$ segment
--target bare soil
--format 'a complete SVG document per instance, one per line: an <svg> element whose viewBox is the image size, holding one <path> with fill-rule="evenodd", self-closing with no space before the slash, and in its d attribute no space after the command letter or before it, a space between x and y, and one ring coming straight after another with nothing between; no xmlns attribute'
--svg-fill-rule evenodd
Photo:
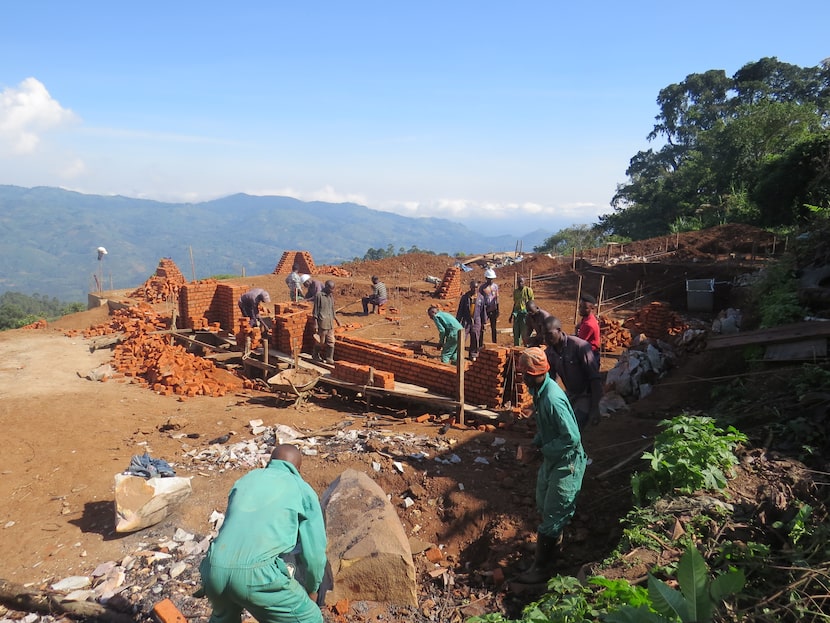
<svg viewBox="0 0 830 623"><path fill-rule="evenodd" d="M0 472L0 578L41 588L70 575L87 575L101 562L121 559L148 541L149 535L181 528L199 535L209 534L211 511L224 511L228 491L242 470L207 469L184 459L185 452L231 432L233 441L252 437L247 423L260 418L267 425L286 424L304 433L329 430L384 431L390 442L373 442L366 447L322 451L304 459L303 474L320 494L346 467L368 472L392 497L407 533L443 548L444 564L471 586L490 587L483 605L494 608L515 597L493 586L493 571L499 568L509 573L530 543L538 520L532 499L536 465L516 461L516 447L529 442L534 431L524 422L493 432L445 427L440 421L418 424L413 418L429 410L412 404L373 403L318 387L308 402L298 408L270 393L250 390L220 398L200 397L181 399L115 380L96 382L83 377L110 357L111 350L90 351L88 340L64 334L106 321L107 306L62 318L43 329L0 332L0 423L5 434ZM501 329L506 328L514 272L534 277L533 287L541 307L560 317L566 329L573 326L579 275L584 290L620 298L607 312L621 318L635 309L624 301L643 282L678 311L685 314L686 278L710 277L729 284L735 274L753 269L741 255L760 232L715 229L683 247L682 259L667 257L662 262L594 266L590 257L578 260L575 272L570 262L533 254L517 265L498 269L504 308ZM619 519L631 508L629 476L637 461L613 468L644 448L661 418L706 400L698 385L676 384L661 390L587 430L582 441L591 460L575 519L567 529L562 573L574 573L611 552L620 537ZM426 313L434 287L423 279L428 275L441 277L453 258L419 254L348 265L351 277L335 277L341 318L359 325L359 336L382 341L413 343L435 339L435 330ZM193 495L162 525L129 535L114 532L113 476L127 468L132 456L146 452L169 461L180 475L192 476ZM395 323L380 315L359 316L359 298L369 292L371 274L380 275L390 289L390 305L401 311ZM730 361L693 354L685 364L691 374L717 376ZM283 276L263 275L245 280L269 290L274 301L288 300ZM427 461L406 456L397 438L409 436L417 448L438 448ZM424 601L435 590L426 571L433 567L422 555L417 557ZM402 497L416 485L424 488L415 505L407 510ZM459 455L461 463L446 464L431 460L442 453ZM718 295L716 311L735 295L729 287ZM404 474L390 468L391 459L405 462ZM603 371L615 365L614 353L603 359ZM352 613L349 620L374 620L370 614ZM512 345L512 335L499 333L499 344ZM688 378L683 366L668 378ZM483 268L476 266L469 276L483 277ZM372 470L373 460L384 464L380 472Z"/></svg>

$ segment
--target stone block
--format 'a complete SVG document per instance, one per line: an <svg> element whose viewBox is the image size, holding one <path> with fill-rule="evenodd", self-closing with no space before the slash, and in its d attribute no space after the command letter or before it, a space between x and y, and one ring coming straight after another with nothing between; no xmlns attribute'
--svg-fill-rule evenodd
<svg viewBox="0 0 830 623"><path fill-rule="evenodd" d="M325 516L328 542L327 553L334 583L325 601L347 599L353 601L365 600L386 602L408 606L417 606L417 594L414 565L408 539L397 515L383 490L366 474L349 468L332 483L322 496L322 505Z"/></svg>

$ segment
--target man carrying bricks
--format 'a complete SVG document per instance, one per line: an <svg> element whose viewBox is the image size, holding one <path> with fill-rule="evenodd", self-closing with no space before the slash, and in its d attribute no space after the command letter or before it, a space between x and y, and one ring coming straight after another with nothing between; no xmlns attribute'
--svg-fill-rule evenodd
<svg viewBox="0 0 830 623"><path fill-rule="evenodd" d="M238 306L244 317L249 318L251 327L263 326L261 320L259 307L260 303L270 303L270 297L267 291L261 288L253 288L242 294L238 301Z"/></svg>
<svg viewBox="0 0 830 623"><path fill-rule="evenodd" d="M339 325L339 321L336 316L335 305L333 291L336 286L333 280L327 280L322 290L315 295L312 315L315 321L315 342L313 350L313 360L318 361L324 360L327 364L334 364L335 336L335 323Z"/></svg>
<svg viewBox="0 0 830 623"><path fill-rule="evenodd" d="M213 608L209 623L239 623L244 608L260 623L281 623L286 622L323 623L322 613L315 602L324 575L326 563L326 535L323 516L317 494L299 475L303 455L295 445L282 444L275 447L267 467L253 470L238 480L229 494L226 516L218 535L211 544L200 567L204 591Z"/></svg>
<svg viewBox="0 0 830 623"><path fill-rule="evenodd" d="M556 558L561 548L564 527L574 515L577 497L581 489L587 458L581 443L581 435L573 411L565 394L548 373L549 365L545 352L540 347L530 347L520 354L516 365L532 397L537 431L532 443L541 453L543 462L538 471L535 493L536 505L542 516L542 520L537 529L537 540L534 560L531 567L517 578L518 582L533 583L546 582L553 574Z"/></svg>
<svg viewBox="0 0 830 623"><path fill-rule="evenodd" d="M447 312L440 311L437 306L433 305L428 308L428 314L435 324L439 333L439 347L441 347L441 359L442 363L456 363L458 355L458 335L460 330L464 330L462 326L456 318Z"/></svg>

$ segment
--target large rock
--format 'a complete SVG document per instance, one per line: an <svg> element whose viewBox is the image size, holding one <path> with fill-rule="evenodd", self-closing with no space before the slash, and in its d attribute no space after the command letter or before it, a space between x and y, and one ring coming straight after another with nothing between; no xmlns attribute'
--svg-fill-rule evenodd
<svg viewBox="0 0 830 623"><path fill-rule="evenodd" d="M349 468L335 480L323 494L322 505L325 516L328 542L327 553L332 575L333 587L327 597L327 602L341 599L379 601L402 605L417 606L417 596L414 565L408 539L397 515L383 490L366 474Z"/></svg>
<svg viewBox="0 0 830 623"><path fill-rule="evenodd" d="M168 515L172 507L188 497L192 491L190 478L177 477L156 477L148 478L127 474L116 474L115 479L115 498L116 532L122 533L135 531L159 523Z"/></svg>

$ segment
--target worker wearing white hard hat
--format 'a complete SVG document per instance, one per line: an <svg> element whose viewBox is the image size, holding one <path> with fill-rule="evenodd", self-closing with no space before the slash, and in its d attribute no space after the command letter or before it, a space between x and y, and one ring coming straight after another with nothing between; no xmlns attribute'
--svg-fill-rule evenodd
<svg viewBox="0 0 830 623"><path fill-rule="evenodd" d="M486 314L491 328L491 335L493 343L497 343L497 321L499 314L499 290L498 286L495 282L496 274L492 268L487 268L484 273L485 279L478 291L484 296Z"/></svg>
<svg viewBox="0 0 830 623"><path fill-rule="evenodd" d="M317 293L323 290L324 285L321 281L314 279L309 274L304 274L302 277L302 283L306 288L305 299L308 301L313 301Z"/></svg>

